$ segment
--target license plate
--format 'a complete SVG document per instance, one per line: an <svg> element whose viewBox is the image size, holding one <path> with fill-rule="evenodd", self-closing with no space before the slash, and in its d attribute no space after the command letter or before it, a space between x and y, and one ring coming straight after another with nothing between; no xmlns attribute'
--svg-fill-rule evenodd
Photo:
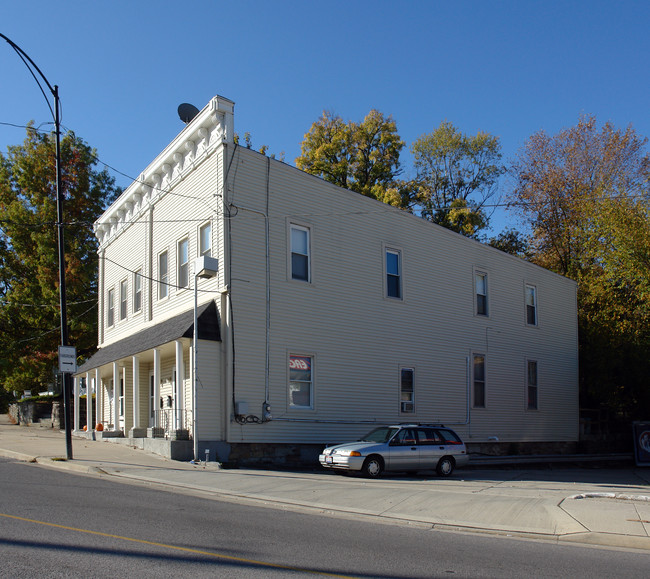
<svg viewBox="0 0 650 579"><path fill-rule="evenodd" d="M329 464L333 463L333 457L331 456L327 456L325 460L326 460L326 463L331 463Z"/></svg>

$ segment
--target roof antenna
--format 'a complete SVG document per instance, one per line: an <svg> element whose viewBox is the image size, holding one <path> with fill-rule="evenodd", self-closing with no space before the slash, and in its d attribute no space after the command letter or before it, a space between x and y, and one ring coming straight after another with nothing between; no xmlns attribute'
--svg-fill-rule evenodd
<svg viewBox="0 0 650 579"><path fill-rule="evenodd" d="M178 114L180 118L185 124L189 124L196 116L200 112L194 105L187 103L183 103L178 106Z"/></svg>

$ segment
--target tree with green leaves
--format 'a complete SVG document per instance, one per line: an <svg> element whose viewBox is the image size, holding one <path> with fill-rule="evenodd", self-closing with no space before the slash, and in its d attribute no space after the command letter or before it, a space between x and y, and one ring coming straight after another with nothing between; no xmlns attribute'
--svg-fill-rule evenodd
<svg viewBox="0 0 650 579"><path fill-rule="evenodd" d="M371 110L362 122L344 121L341 117L330 112L324 112L305 135L301 145L301 155L296 160L297 167L337 185L393 205L402 206L408 202L410 183L396 180L401 171L399 157L404 144L397 132L396 124L391 115L387 117L377 110Z"/></svg>
<svg viewBox="0 0 650 579"><path fill-rule="evenodd" d="M52 381L53 373L57 366L57 352L60 341L60 320L58 271L55 149L53 136L41 134L29 126L23 145L9 147L6 154L0 154L0 341L3 356L0 362L0 383L8 390L42 389ZM97 242L91 225L119 193L106 169L98 170L95 151L69 131L61 140L62 191L64 200L66 281L70 345L75 345L79 355L90 354L96 346L97 302Z"/></svg>
<svg viewBox="0 0 650 579"><path fill-rule="evenodd" d="M461 133L451 122L444 121L432 132L421 136L411 146L419 187L418 204L422 217L469 237L476 237L477 233L489 224L489 216L485 209L486 202L496 194L498 180L505 170L501 162L501 146L498 138L481 131L474 136Z"/></svg>
<svg viewBox="0 0 650 579"><path fill-rule="evenodd" d="M521 232L511 228L507 228L495 236L487 240L487 244L506 253L525 259L530 259L529 246L529 239Z"/></svg>

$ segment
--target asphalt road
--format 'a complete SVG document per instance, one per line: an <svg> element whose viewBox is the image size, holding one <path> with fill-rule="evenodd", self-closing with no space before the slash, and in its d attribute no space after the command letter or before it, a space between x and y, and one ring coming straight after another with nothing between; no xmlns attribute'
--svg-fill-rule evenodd
<svg viewBox="0 0 650 579"><path fill-rule="evenodd" d="M0 577L158 577L290 577L309 575L406 578L425 577L626 577L650 577L650 554L628 551L552 544L544 542L446 532L424 527L375 523L336 516L310 514L197 497L58 471L37 465L0 459Z"/></svg>

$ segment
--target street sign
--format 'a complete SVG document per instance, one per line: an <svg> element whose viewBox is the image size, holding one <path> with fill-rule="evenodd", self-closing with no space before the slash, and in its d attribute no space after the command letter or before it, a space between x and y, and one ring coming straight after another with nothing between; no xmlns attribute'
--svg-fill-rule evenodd
<svg viewBox="0 0 650 579"><path fill-rule="evenodd" d="M59 358L59 371L63 373L74 373L77 371L76 352L76 347L72 346L59 346L58 350Z"/></svg>

